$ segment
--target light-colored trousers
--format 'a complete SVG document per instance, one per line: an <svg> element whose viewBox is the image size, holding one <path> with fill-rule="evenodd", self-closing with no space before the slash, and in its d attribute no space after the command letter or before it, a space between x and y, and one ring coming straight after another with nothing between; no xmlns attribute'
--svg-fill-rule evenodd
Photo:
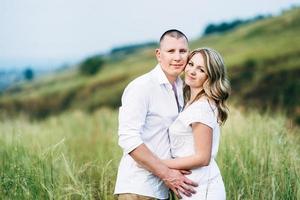
<svg viewBox="0 0 300 200"><path fill-rule="evenodd" d="M128 193L124 193L126 194L119 194L118 196L118 200L156 200L155 198L141 195Z"/></svg>

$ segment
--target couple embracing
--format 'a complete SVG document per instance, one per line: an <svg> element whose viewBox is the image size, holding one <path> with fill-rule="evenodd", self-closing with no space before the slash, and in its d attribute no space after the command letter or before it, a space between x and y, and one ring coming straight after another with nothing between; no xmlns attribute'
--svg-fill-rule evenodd
<svg viewBox="0 0 300 200"><path fill-rule="evenodd" d="M227 108L225 103L229 95L229 84L227 80L223 59L217 51L209 48L199 48L189 53L188 39L181 31L174 29L167 31L161 36L156 54L158 64L153 70L133 80L125 89L122 98L122 105L119 111L119 144L123 150L123 156L120 162L115 190L118 200L140 200L169 199L169 188L178 198L199 200L206 199L215 200L226 199L225 188L220 171L215 160L217 155L220 137L220 126L226 121L228 114ZM179 77L184 71L184 82Z"/></svg>

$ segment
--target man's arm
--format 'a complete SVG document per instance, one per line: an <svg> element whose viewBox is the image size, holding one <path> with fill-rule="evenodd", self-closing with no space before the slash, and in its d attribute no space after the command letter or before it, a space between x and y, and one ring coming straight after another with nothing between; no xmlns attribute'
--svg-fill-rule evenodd
<svg viewBox="0 0 300 200"><path fill-rule="evenodd" d="M122 106L119 111L119 128L118 132L119 136L119 144L122 148L124 152L129 154L137 163L155 175L163 180L166 185L180 198L179 191L188 196L194 191L192 186L197 185L188 179L177 170L173 169L169 169L162 161L151 152L143 142L141 135L141 130L145 123L148 110L148 97L149 95L142 85L133 84L126 88L122 97Z"/></svg>
<svg viewBox="0 0 300 200"><path fill-rule="evenodd" d="M173 169L169 169L166 165L162 163L160 159L155 156L147 147L145 144L141 144L136 148L128 154L136 161L136 162L149 171L155 175L163 180L167 187L171 189L176 195L177 197L181 198L179 191L185 195L187 196L191 196L196 191L192 188L197 186L198 185L194 182L185 177L180 171Z"/></svg>

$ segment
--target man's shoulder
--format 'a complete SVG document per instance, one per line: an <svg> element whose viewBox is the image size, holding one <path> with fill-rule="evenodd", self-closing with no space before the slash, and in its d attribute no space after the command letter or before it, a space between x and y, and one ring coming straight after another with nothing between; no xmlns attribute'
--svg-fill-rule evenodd
<svg viewBox="0 0 300 200"><path fill-rule="evenodd" d="M143 91L147 90L151 90L155 85L155 80L153 76L152 75L152 71L149 72L144 74L138 77L133 80L127 85L126 89L132 89L143 90Z"/></svg>
<svg viewBox="0 0 300 200"><path fill-rule="evenodd" d="M138 77L133 80L128 84L124 90L122 97L122 102L125 100L131 99L131 100L135 99L139 99L140 101L148 99L151 93L151 92L155 86L155 81L152 80L151 71Z"/></svg>

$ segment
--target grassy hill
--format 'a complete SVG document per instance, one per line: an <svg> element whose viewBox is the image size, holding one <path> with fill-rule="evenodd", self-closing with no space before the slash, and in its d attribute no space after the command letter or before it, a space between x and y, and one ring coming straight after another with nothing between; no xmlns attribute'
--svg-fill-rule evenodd
<svg viewBox="0 0 300 200"><path fill-rule="evenodd" d="M229 69L229 73L233 90L233 96L238 96L242 103L246 103L250 106L258 106L264 109L273 108L285 108L290 115L294 116L297 121L300 122L300 109L299 105L300 99L300 29L300 9L298 8L284 13L280 16L271 18L240 27L234 31L229 32L221 35L214 35L200 39L192 43L191 47L196 48L200 46L210 46L220 51L224 57Z"/></svg>
<svg viewBox="0 0 300 200"><path fill-rule="evenodd" d="M232 31L221 34L214 34L191 41L191 49L207 46L217 49L224 57L227 65L233 89L233 97L242 105L247 107L258 106L263 109L272 108L284 109L300 123L299 91L300 85L299 81L300 69L300 8L295 8L283 13L279 16L273 17L238 27ZM122 92L127 83L139 75L150 70L155 65L156 61L153 47L149 48L144 48L122 57L116 57L112 54L107 60L102 71L92 77L81 76L75 69L52 75L42 79L17 86L0 95L0 109L9 114L23 112L35 117L45 117L52 114L56 114L69 109L81 109L92 111L102 106L115 107L119 106Z"/></svg>

